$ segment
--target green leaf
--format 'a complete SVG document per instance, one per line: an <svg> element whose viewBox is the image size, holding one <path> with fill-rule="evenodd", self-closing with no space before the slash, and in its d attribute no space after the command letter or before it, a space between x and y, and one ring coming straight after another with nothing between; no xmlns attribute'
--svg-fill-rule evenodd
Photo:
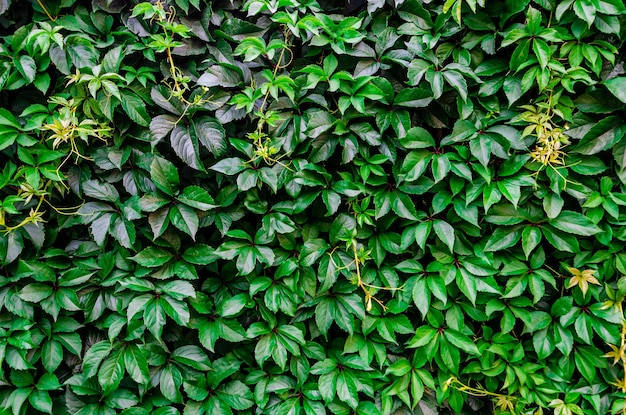
<svg viewBox="0 0 626 415"><path fill-rule="evenodd" d="M135 228L132 222L123 219L119 217L116 217L113 222L110 230L112 235L117 241L122 246L129 249L131 248L135 241L136 235Z"/></svg>
<svg viewBox="0 0 626 415"><path fill-rule="evenodd" d="M315 312L315 320L318 328L322 334L327 334L336 314L334 302L328 298L323 298L316 307Z"/></svg>
<svg viewBox="0 0 626 415"><path fill-rule="evenodd" d="M103 200L111 202L115 202L119 201L120 196L116 188L110 184L101 182L94 180L87 180L82 185L83 192L88 196L99 200Z"/></svg>
<svg viewBox="0 0 626 415"><path fill-rule="evenodd" d="M177 190L180 180L176 167L169 161L159 157L154 157L150 166L150 178L158 189L169 195L174 195Z"/></svg>
<svg viewBox="0 0 626 415"><path fill-rule="evenodd" d="M578 240L573 235L569 235L556 229L545 226L546 227L542 227L542 233L546 240L556 248L560 250L569 252L576 253L580 251Z"/></svg>
<svg viewBox="0 0 626 415"><path fill-rule="evenodd" d="M233 317L238 315L247 306L250 299L248 295L241 293L243 294L238 294L230 298L224 300L216 309L216 313L223 317Z"/></svg>
<svg viewBox="0 0 626 415"><path fill-rule="evenodd" d="M477 298L477 290L478 290L476 277L468 272L462 268L458 268L456 274L456 282L459 289L474 305Z"/></svg>
<svg viewBox="0 0 626 415"><path fill-rule="evenodd" d="M587 217L579 213L573 211L563 210L556 218L550 221L550 224L562 231L568 233L583 236L591 236L603 231L597 226Z"/></svg>
<svg viewBox="0 0 626 415"><path fill-rule="evenodd" d="M165 311L162 305L163 300L157 298L152 300L148 301L144 308L143 319L146 326L150 332L154 335L157 340L160 340L166 320L166 316Z"/></svg>
<svg viewBox="0 0 626 415"><path fill-rule="evenodd" d="M102 388L105 394L112 392L117 389L123 377L125 369L124 360L124 356L121 349L113 351L113 353L103 361L98 372L98 381Z"/></svg>
<svg viewBox="0 0 626 415"><path fill-rule="evenodd" d="M25 78L28 83L32 83L35 79L37 71L37 66L35 61L32 57L25 55L19 55L19 57L13 60L15 67L21 75Z"/></svg>
<svg viewBox="0 0 626 415"><path fill-rule="evenodd" d="M169 211L169 218L174 226L189 235L195 240L196 234L199 227L199 219L197 213L192 208L182 204L174 204Z"/></svg>
<svg viewBox="0 0 626 415"><path fill-rule="evenodd" d="M226 146L225 131L221 124L216 120L207 116L203 116L194 120L192 124L199 142L216 157L222 156L226 151Z"/></svg>
<svg viewBox="0 0 626 415"><path fill-rule="evenodd" d="M243 159L236 157L232 158L226 158L221 160L212 166L211 169L227 175L233 175L243 171L246 167Z"/></svg>
<svg viewBox="0 0 626 415"><path fill-rule="evenodd" d="M541 68L546 68L548 64L551 55L551 51L550 47L547 42L540 38L535 38L532 43L532 48L536 57L540 64Z"/></svg>
<svg viewBox="0 0 626 415"><path fill-rule="evenodd" d="M59 341L54 340L50 340L43 345L41 349L42 361L44 367L47 371L51 373L55 371L60 365L63 359L63 350L62 346Z"/></svg>
<svg viewBox="0 0 626 415"><path fill-rule="evenodd" d="M50 297L53 293L52 287L46 284L40 283L33 283L26 286L20 291L19 296L22 299L26 301L38 303L44 299Z"/></svg>
<svg viewBox="0 0 626 415"><path fill-rule="evenodd" d="M527 259L528 259L533 250L538 246L541 241L542 235L540 230L536 227L530 226L526 226L522 232L522 245L524 253Z"/></svg>
<svg viewBox="0 0 626 415"><path fill-rule="evenodd" d="M131 120L140 125L145 127L150 126L152 132L152 123L151 118L148 114L145 105L144 101L137 95L131 92L123 91L121 99L121 104L124 110Z"/></svg>
<svg viewBox="0 0 626 415"><path fill-rule="evenodd" d="M112 408L121 409L126 409L134 406L139 403L139 399L130 391L126 389L118 389L107 396L105 401L107 405Z"/></svg>
<svg viewBox="0 0 626 415"><path fill-rule="evenodd" d="M603 83L612 94L625 104L626 102L626 76L620 76L604 81Z"/></svg>
<svg viewBox="0 0 626 415"><path fill-rule="evenodd" d="M459 373L460 357L459 349L455 346L450 344L444 336L439 342L439 355L444 366L453 373Z"/></svg>
<svg viewBox="0 0 626 415"><path fill-rule="evenodd" d="M160 373L159 388L164 397L171 402L176 403L182 403L182 395L180 392L180 387L182 383L182 376L178 368L173 365L169 364L164 366Z"/></svg>
<svg viewBox="0 0 626 415"><path fill-rule="evenodd" d="M575 0L573 5L573 9L576 15L587 23L588 27L591 27L595 18L596 13L596 9L590 0Z"/></svg>
<svg viewBox="0 0 626 415"><path fill-rule="evenodd" d="M60 390L61 386L57 377L52 373L44 373L38 380L36 385L37 389L42 390Z"/></svg>
<svg viewBox="0 0 626 415"><path fill-rule="evenodd" d="M175 299L171 296L162 296L160 304L163 309L168 316L181 326L185 327L188 326L190 317L189 309L186 303L180 300Z"/></svg>
<svg viewBox="0 0 626 415"><path fill-rule="evenodd" d="M594 358L593 354L585 353L588 351L581 348L583 350L576 350L574 355L576 366L580 372L586 380L592 382L596 375L597 366L594 362Z"/></svg>
<svg viewBox="0 0 626 415"><path fill-rule="evenodd" d="M48 392L43 390L34 390L28 397L30 403L36 410L50 414L53 414L53 403L51 398Z"/></svg>
<svg viewBox="0 0 626 415"><path fill-rule="evenodd" d="M419 127L412 127L407 133L405 137L400 140L401 145L408 149L417 149L435 147L435 142L433 137L428 131L423 128Z"/></svg>
<svg viewBox="0 0 626 415"><path fill-rule="evenodd" d="M432 102L432 96L431 92L425 89L419 88L402 88L396 95L394 99L394 105L398 105L403 106L414 108L421 107L425 107Z"/></svg>
<svg viewBox="0 0 626 415"><path fill-rule="evenodd" d="M452 344L456 346L460 349L468 353L476 355L480 355L481 354L478 349L474 342L473 342L466 336L454 330L450 329L446 329L444 332L444 337Z"/></svg>
<svg viewBox="0 0 626 415"><path fill-rule="evenodd" d="M104 358L108 355L111 350L111 344L106 341L101 341L96 343L88 349L83 358L83 370L86 376L90 377L96 374L101 363Z"/></svg>
<svg viewBox="0 0 626 415"><path fill-rule="evenodd" d="M587 155L592 155L611 148L621 140L626 134L626 124L623 124L618 117L611 116L593 124L578 144L572 151L576 153Z"/></svg>
<svg viewBox="0 0 626 415"><path fill-rule="evenodd" d="M442 220L433 220L433 228L438 238L445 243L448 248L450 252L454 252L455 234L454 228L448 223Z"/></svg>
<svg viewBox="0 0 626 415"><path fill-rule="evenodd" d="M341 371L335 379L336 381L336 394L339 399L345 402L352 408L356 408L359 403L357 385L358 381L352 373L347 371Z"/></svg>
<svg viewBox="0 0 626 415"><path fill-rule="evenodd" d="M421 347L426 345L430 343L435 339L437 335L437 331L435 328L428 326L422 326L416 329L415 336L408 341L407 347L414 348Z"/></svg>
<svg viewBox="0 0 626 415"><path fill-rule="evenodd" d="M219 258L215 253L214 249L205 244L195 244L183 252L182 258L187 262L197 265L207 265L212 263Z"/></svg>
<svg viewBox="0 0 626 415"><path fill-rule="evenodd" d="M148 384L150 380L150 376L148 362L144 354L138 346L133 344L130 344L126 346L124 353L124 361L125 369L134 381L142 385Z"/></svg>
<svg viewBox="0 0 626 415"><path fill-rule="evenodd" d="M551 355L555 348L555 341L548 336L548 329L543 329L534 333L533 338L533 345L535 350L537 354L540 359L546 359L550 355Z"/></svg>
<svg viewBox="0 0 626 415"><path fill-rule="evenodd" d="M92 43L87 39L77 34L73 35L67 36L65 40L66 52L75 67L79 69L84 68L94 68L98 63L99 54Z"/></svg>
<svg viewBox="0 0 626 415"><path fill-rule="evenodd" d="M442 71L443 77L447 83L451 85L459 94L460 98L464 101L467 101L468 88L467 83L465 79L462 74L454 70Z"/></svg>
<svg viewBox="0 0 626 415"><path fill-rule="evenodd" d="M183 191L177 198L177 200L189 206L200 210L205 211L213 209L217 207L213 199L206 190L198 186L188 186L183 189Z"/></svg>
<svg viewBox="0 0 626 415"><path fill-rule="evenodd" d="M171 115L158 115L151 120L149 125L150 131L154 138L158 141L167 136L176 125L178 121L178 117Z"/></svg>
<svg viewBox="0 0 626 415"><path fill-rule="evenodd" d="M421 151L410 151L405 158L402 165L401 170L403 180L412 181L419 179L426 170L432 158L431 152L425 151Z"/></svg>
<svg viewBox="0 0 626 415"><path fill-rule="evenodd" d="M171 252L155 246L151 246L139 252L137 255L129 258L141 265L147 267L157 267L161 266L165 264L174 258L174 256Z"/></svg>
<svg viewBox="0 0 626 415"><path fill-rule="evenodd" d="M504 81L503 88L507 98L509 106L513 105L516 102L520 99L523 94L521 83L521 80L517 77L507 76Z"/></svg>
<svg viewBox="0 0 626 415"><path fill-rule="evenodd" d="M548 192L544 197L542 202L544 210L549 219L555 219L560 214L562 209L564 205L564 201L558 193Z"/></svg>
<svg viewBox="0 0 626 415"><path fill-rule="evenodd" d="M447 176L449 172L451 167L450 162L448 157L444 155L434 155L431 166L434 181L437 183L443 180Z"/></svg>
<svg viewBox="0 0 626 415"><path fill-rule="evenodd" d="M180 363L191 367L198 370L205 371L212 370L209 358L203 350L200 347L192 345L187 345L178 348L171 353L171 358Z"/></svg>
<svg viewBox="0 0 626 415"><path fill-rule="evenodd" d="M393 211L401 217L412 220L417 220L417 213L415 209L414 205L410 198L406 194L399 192L393 192L391 199L391 207Z"/></svg>
<svg viewBox="0 0 626 415"><path fill-rule="evenodd" d="M180 123L173 128L170 137L170 143L173 150L184 163L193 169L202 171L204 169L200 161L200 151L197 136L191 132L190 128L183 126Z"/></svg>
<svg viewBox="0 0 626 415"><path fill-rule="evenodd" d="M419 278L415 283L412 293L412 297L415 304L418 308L422 315L422 317L426 315L430 306L431 298L431 293L425 278Z"/></svg>
<svg viewBox="0 0 626 415"><path fill-rule="evenodd" d="M255 402L252 393L249 388L239 381L235 380L216 390L216 395L223 401L232 408L236 410L245 410L253 406Z"/></svg>
<svg viewBox="0 0 626 415"><path fill-rule="evenodd" d="M519 242L521 235L520 229L517 227L498 227L493 233L487 242L484 249L490 252L502 250L513 246Z"/></svg>

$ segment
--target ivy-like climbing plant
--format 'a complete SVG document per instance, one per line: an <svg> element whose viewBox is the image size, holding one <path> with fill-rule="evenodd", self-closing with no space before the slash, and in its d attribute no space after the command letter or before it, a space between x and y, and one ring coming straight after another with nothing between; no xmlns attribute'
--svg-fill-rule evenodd
<svg viewBox="0 0 626 415"><path fill-rule="evenodd" d="M626 10L622 0L345 0L159 0L147 2L128 0L0 0L0 413L74 415L352 415L515 414L595 415L626 414L626 333L623 305L626 293L626 81L623 44Z"/></svg>

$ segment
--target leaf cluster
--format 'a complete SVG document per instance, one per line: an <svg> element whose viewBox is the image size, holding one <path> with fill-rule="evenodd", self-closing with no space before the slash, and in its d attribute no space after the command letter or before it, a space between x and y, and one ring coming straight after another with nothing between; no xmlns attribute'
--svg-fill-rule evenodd
<svg viewBox="0 0 626 415"><path fill-rule="evenodd" d="M134 415L503 414L622 414L626 407L623 301L626 295L626 123L626 81L623 48L626 8L621 0L420 1L416 0L308 0L32 1L0 1L0 414Z"/></svg>

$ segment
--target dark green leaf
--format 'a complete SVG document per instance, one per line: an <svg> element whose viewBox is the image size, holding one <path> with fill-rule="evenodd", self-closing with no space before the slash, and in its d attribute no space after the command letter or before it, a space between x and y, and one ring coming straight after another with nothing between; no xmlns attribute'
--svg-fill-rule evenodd
<svg viewBox="0 0 626 415"><path fill-rule="evenodd" d="M563 210L556 218L550 221L550 224L559 229L567 233L584 236L594 235L602 231L599 227L594 224L589 218L579 213L572 211Z"/></svg>

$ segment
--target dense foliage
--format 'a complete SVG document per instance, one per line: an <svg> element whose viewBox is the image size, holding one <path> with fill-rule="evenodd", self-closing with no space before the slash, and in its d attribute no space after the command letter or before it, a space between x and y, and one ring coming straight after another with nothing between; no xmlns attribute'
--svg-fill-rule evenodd
<svg viewBox="0 0 626 415"><path fill-rule="evenodd" d="M341 4L328 0L178 0L142 2L119 0L0 0L0 412L9 414L136 415L307 414L605 414L626 412L626 329L622 329L626 275L626 82L622 55L626 10L621 0L352 0Z"/></svg>

